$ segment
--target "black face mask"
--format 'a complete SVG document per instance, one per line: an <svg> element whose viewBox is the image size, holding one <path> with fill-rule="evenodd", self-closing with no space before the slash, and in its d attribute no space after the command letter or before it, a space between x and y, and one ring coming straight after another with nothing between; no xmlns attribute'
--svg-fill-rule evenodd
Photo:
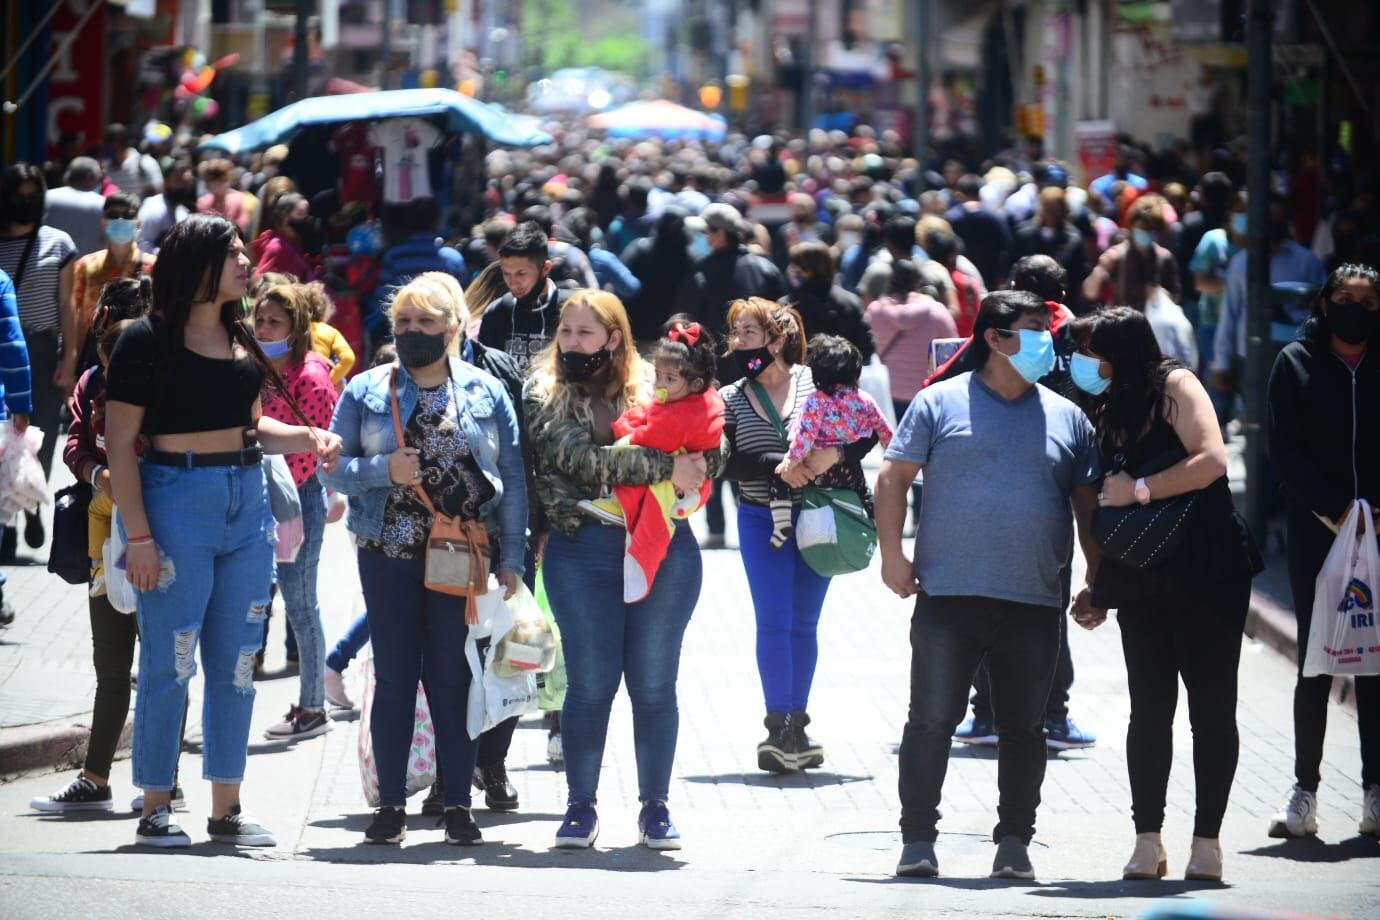
<svg viewBox="0 0 1380 920"><path fill-rule="evenodd" d="M1329 300L1327 308L1326 317L1329 330L1345 343L1352 345L1363 344L1373 337L1380 326L1380 312L1367 309L1363 304L1352 302L1340 303Z"/></svg>
<svg viewBox="0 0 1380 920"><path fill-rule="evenodd" d="M562 365L566 380L575 383L581 383L591 379L610 363L612 353L606 348L601 348L592 354L588 354L572 351L563 351L559 353L559 358Z"/></svg>
<svg viewBox="0 0 1380 920"><path fill-rule="evenodd" d="M173 207L182 207L194 210L195 202L195 191L191 188L169 188L165 187L164 196L166 202Z"/></svg>
<svg viewBox="0 0 1380 920"><path fill-rule="evenodd" d="M406 368L413 369L426 367L436 363L444 356L446 348L445 333L430 334L411 330L395 336L395 346L399 360Z"/></svg>
<svg viewBox="0 0 1380 920"><path fill-rule="evenodd" d="M319 250L321 246L321 228L319 220L311 217L294 219L291 222L291 227L297 235L300 243L307 252L314 252Z"/></svg>
<svg viewBox="0 0 1380 920"><path fill-rule="evenodd" d="M766 368L774 362L775 358L767 346L753 349L739 349L734 351L733 355L744 377L750 380L754 380L764 372Z"/></svg>
<svg viewBox="0 0 1380 920"><path fill-rule="evenodd" d="M538 305L538 301L546 294L546 288L548 275L544 274L538 278L536 282L528 293L522 297L516 298L516 302L519 307L528 308L534 308Z"/></svg>
<svg viewBox="0 0 1380 920"><path fill-rule="evenodd" d="M42 219L44 208L44 197L39 195L17 195L12 200L10 211L10 218L13 223L19 225L34 225L39 223Z"/></svg>

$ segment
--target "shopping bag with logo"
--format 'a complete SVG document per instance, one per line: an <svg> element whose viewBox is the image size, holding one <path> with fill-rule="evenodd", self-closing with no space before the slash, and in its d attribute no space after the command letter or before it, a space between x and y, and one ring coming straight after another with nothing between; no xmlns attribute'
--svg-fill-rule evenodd
<svg viewBox="0 0 1380 920"><path fill-rule="evenodd" d="M409 748L405 792L408 797L433 785L437 777L435 735L424 690L419 682L415 705L412 740ZM367 804L377 808L380 804L377 767L371 732L374 689L372 657L364 661L361 672L365 690L361 704L358 728L358 755L363 793Z"/></svg>
<svg viewBox="0 0 1380 920"><path fill-rule="evenodd" d="M495 643L493 666L499 677L511 677L526 673L546 673L555 666L557 639L532 594L524 584L520 584L517 593L505 603L514 624Z"/></svg>
<svg viewBox="0 0 1380 920"><path fill-rule="evenodd" d="M829 489L807 486L802 493L802 502L795 535L798 548L806 564L819 574L828 577L864 570L869 566L877 545L876 526L857 492L847 489Z"/></svg>
<svg viewBox="0 0 1380 920"><path fill-rule="evenodd" d="M471 671L471 679L467 702L467 728L472 739L511 717L535 711L537 704L537 691L534 671L524 671L509 677L500 676L495 666L496 637L504 637L513 627L515 622L508 603L503 601L503 590L490 590L474 597L480 623L470 627L465 646L465 655Z"/></svg>
<svg viewBox="0 0 1380 920"><path fill-rule="evenodd" d="M1315 596L1303 673L1305 677L1327 674L1380 675L1380 624L1376 620L1375 591L1380 581L1380 550L1370 505L1364 500L1356 500L1348 511L1315 582Z"/></svg>

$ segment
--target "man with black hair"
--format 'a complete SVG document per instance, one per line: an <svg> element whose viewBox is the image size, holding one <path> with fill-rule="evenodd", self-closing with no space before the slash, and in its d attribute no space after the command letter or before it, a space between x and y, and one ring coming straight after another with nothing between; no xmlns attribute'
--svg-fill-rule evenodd
<svg viewBox="0 0 1380 920"><path fill-rule="evenodd" d="M1011 240L1009 229L1005 221L996 214L983 208L980 195L984 181L976 175L968 174L960 178L954 191L955 204L946 215L954 233L964 242L964 251L977 267L988 290L997 290L1002 286L1010 260Z"/></svg>
<svg viewBox="0 0 1380 920"><path fill-rule="evenodd" d="M1042 255L1051 257L1067 274L1066 289L1079 291L1088 271L1086 255L1081 235L1069 221L1064 189L1052 185L1041 190L1038 196L1037 213L1016 232L1012 256L1018 259L1028 256Z"/></svg>
<svg viewBox="0 0 1380 920"><path fill-rule="evenodd" d="M560 318L561 306L571 293L570 289L558 288L549 277L552 269L547 235L536 222L518 223L499 247L498 256L507 293L487 306L482 317L478 338L480 344L506 352L524 372L554 336Z"/></svg>
<svg viewBox="0 0 1380 920"><path fill-rule="evenodd" d="M923 389L907 411L888 450L877 483L876 512L883 581L898 597L917 597L911 625L912 654L910 708L899 755L903 848L897 875L938 875L935 847L940 800L953 731L962 717L973 672L985 660L991 672L999 737L998 784L1000 792L992 877L1033 879L1035 874L1028 855L1046 764L1044 719L1059 654L1062 611L1059 570L1076 521L1092 579L1101 556L1089 532L1101 472L1095 436L1087 416L1077 406L1036 382L1054 365L1049 309L1038 294L1002 290L984 298L969 348L975 369ZM901 545L906 491L922 468L925 474L925 511L916 530L913 563Z"/></svg>
<svg viewBox="0 0 1380 920"><path fill-rule="evenodd" d="M535 205L523 210L518 221L535 223L548 238L548 260L552 263L548 274L552 281L562 287L599 290L600 286L588 255L573 240L561 238L562 229L556 224L551 209L544 205Z"/></svg>

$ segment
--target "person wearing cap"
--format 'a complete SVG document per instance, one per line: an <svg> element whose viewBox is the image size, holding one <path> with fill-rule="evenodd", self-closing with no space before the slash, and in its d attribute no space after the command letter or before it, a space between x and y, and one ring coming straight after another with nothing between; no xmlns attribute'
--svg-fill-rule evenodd
<svg viewBox="0 0 1380 920"><path fill-rule="evenodd" d="M727 336L726 320L728 304L754 296L777 302L788 293L781 271L770 260L749 252L743 243L745 223L738 210L727 204L717 203L709 206L701 214L710 251L695 263L677 298L677 312L688 313L721 340ZM710 497L706 505L709 535L705 546L722 547L725 522L720 487L722 480L715 479L712 485ZM724 385L737 381L741 375L734 363L722 362L718 370L719 384Z"/></svg>

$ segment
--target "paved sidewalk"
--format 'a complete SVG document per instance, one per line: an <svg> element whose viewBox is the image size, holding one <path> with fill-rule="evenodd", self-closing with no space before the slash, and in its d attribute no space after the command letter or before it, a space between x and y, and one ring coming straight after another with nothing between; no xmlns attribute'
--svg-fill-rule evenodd
<svg viewBox="0 0 1380 920"><path fill-rule="evenodd" d="M1228 884L1124 883L1118 878L1132 841L1123 741L1128 706L1116 618L1094 633L1073 629L1074 717L1102 736L1097 749L1051 757L1033 856L1041 881L1032 885L989 881L997 763L989 751L956 748L951 757L939 844L945 877L925 884L892 879L897 852L896 752L906 712L909 607L885 592L875 570L835 580L822 618L820 664L811 710L828 758L822 770L778 779L756 771L754 749L762 733L751 606L737 553L705 552L705 585L687 636L680 680L681 736L670 799L687 848L657 855L635 846L636 784L630 713L624 696L615 705L600 793L603 833L595 853L549 849L564 803L563 775L545 764L545 733L534 716L517 732L509 766L523 809L507 817L477 810L487 843L476 851L446 847L430 819L412 817L410 838L401 849L361 846L367 811L359 791L356 722L341 718L329 735L294 746L265 742L261 734L296 698L296 679L291 674L259 683L244 801L280 836L276 850L239 852L202 841L210 791L194 778L186 783L191 809L184 824L197 842L187 855L149 854L131 846L135 824L127 817L78 821L31 815L26 801L66 781L49 773L0 786L0 902L11 917L68 916L76 903L103 904L102 916L174 916L169 899L195 897L201 914L241 916L249 893L257 914L455 911L458 904L489 917L798 916L1135 916L1157 897L1203 897L1224 904L1285 909L1323 915L1380 917L1380 842L1357 836L1359 751L1353 712L1334 706L1321 788L1322 836L1315 841L1285 843L1265 837L1266 820L1290 786L1292 667L1273 651L1248 640L1241 668L1241 763L1223 836ZM32 693L74 700L87 636L79 590L21 569L12 589L21 617L0 652L37 669L51 648L55 664ZM362 604L346 532L330 527L322 567L322 601L329 642L341 633ZM1181 707L1166 829L1172 877L1182 875L1191 828L1193 786L1186 707ZM193 724L183 776L198 776L199 736ZM118 802L130 795L128 762L120 762L112 777ZM281 615L275 615L269 671L282 667ZM359 698L358 668L350 669L351 691ZM25 691L6 682L7 700Z"/></svg>

